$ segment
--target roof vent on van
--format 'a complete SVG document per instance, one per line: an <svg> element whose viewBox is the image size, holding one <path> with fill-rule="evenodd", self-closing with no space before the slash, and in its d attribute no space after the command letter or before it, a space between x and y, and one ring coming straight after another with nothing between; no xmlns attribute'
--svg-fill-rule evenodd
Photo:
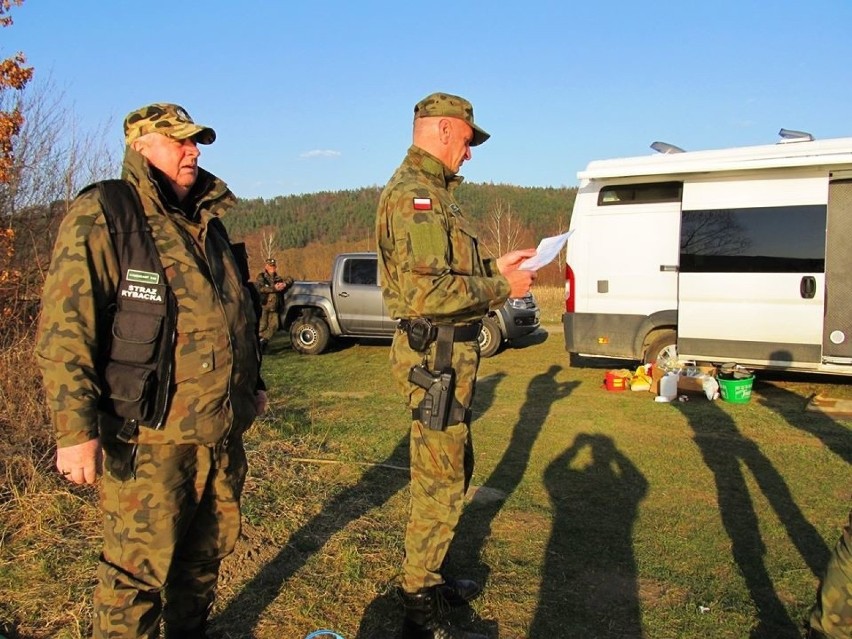
<svg viewBox="0 0 852 639"><path fill-rule="evenodd" d="M660 153L667 154L676 153L680 153L684 152L684 149L668 143L659 141L654 141L650 146L650 148Z"/></svg>
<svg viewBox="0 0 852 639"><path fill-rule="evenodd" d="M807 132L806 132L781 128L778 135L782 138L778 143L802 142L805 141L813 141L814 139L813 135Z"/></svg>

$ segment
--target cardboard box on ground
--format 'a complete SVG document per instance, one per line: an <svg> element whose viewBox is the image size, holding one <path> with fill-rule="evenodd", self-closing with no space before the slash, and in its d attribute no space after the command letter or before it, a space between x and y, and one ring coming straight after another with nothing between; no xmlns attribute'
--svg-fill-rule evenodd
<svg viewBox="0 0 852 639"><path fill-rule="evenodd" d="M678 381L678 393L705 395L705 391L703 385L704 377L708 375L713 377L717 377L717 369L711 365L698 365L685 367L687 374L681 374Z"/></svg>
<svg viewBox="0 0 852 639"><path fill-rule="evenodd" d="M688 365L682 369L678 381L677 389L679 394L691 394L704 395L703 382L703 375L717 376L717 371L715 367L711 365ZM654 366L651 372L651 383L650 392L655 395L659 395L659 386L660 380L664 376L665 371Z"/></svg>

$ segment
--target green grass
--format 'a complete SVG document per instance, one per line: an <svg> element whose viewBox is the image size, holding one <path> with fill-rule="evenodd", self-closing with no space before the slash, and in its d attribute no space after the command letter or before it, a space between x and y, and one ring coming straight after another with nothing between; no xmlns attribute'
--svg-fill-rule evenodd
<svg viewBox="0 0 852 639"><path fill-rule="evenodd" d="M484 579L488 587L468 620L473 628L504 637L748 637L794 637L812 603L818 573L846 515L850 438L847 424L802 411L811 392L839 393L846 388L814 378L757 383L751 404L733 405L693 397L686 403L659 405L646 393L608 393L601 388L604 369L568 367L558 331L543 342L508 350L482 363L473 428L477 452L476 485L498 500L469 503L449 559L454 572ZM307 480L291 494L293 504L306 499L312 506L290 536L310 558L274 592L275 597L243 620L276 629L256 636L299 636L318 626L333 626L346 637L391 637L400 612L388 591L398 573L406 502L405 474L392 467L403 465L408 417L388 375L386 346L350 344L318 358L296 356L280 341L266 364L286 385L272 395L286 398L292 414L312 416L291 426L293 434L302 433L302 459L325 460L292 462L287 473ZM216 627L224 630L239 618L236 607L221 600ZM297 604L298 615L279 598ZM813 483L814 468L819 468L820 482Z"/></svg>
<svg viewBox="0 0 852 639"><path fill-rule="evenodd" d="M482 579L486 590L469 611L455 612L458 621L496 638L526 638L777 639L801 637L801 625L813 601L818 575L849 511L850 423L803 410L812 393L847 397L850 389L842 380L814 377L791 379L759 374L750 404L732 405L692 396L687 403L657 404L648 392L607 393L601 386L606 368L569 368L558 328L544 339L532 339L482 362L475 403L476 497L466 506L448 562L452 573ZM283 336L276 338L264 364L272 402L271 414L251 430L246 441L251 469L246 488L244 534L234 555L225 561L211 637L302 638L316 628L332 628L348 639L394 637L402 617L392 591L400 568L407 499L407 412L389 375L386 344L347 343L319 357L304 357L291 352ZM90 599L97 540L90 528L92 550L82 548L78 537L64 553L46 554L38 566L20 567L11 562L20 548L57 535L54 529L6 537L0 551L0 598L12 601L0 607L0 626L9 637L85 636L89 608L78 603ZM73 576L79 581L73 588L46 587ZM61 488L54 488L53 502L67 503ZM76 610L75 615L45 615L45 611ZM68 515L82 516L77 506Z"/></svg>

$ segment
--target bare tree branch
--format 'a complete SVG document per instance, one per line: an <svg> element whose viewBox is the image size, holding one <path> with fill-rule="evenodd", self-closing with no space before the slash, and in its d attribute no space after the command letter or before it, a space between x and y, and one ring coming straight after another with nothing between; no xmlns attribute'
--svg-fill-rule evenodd
<svg viewBox="0 0 852 639"><path fill-rule="evenodd" d="M262 247L263 255L265 260L274 258L276 245L275 236L275 231L262 231Z"/></svg>
<svg viewBox="0 0 852 639"><path fill-rule="evenodd" d="M0 279L0 305L5 314L15 316L14 307L23 303L27 305L38 299L57 227L77 192L87 184L117 173L119 144L109 145L106 133L107 123L93 131L85 131L65 101L64 93L49 79L26 87L20 96L19 106L25 121L13 141L13 163L9 172L9 181L0 185L0 220L8 235L10 246L0 261L0 272L6 276Z"/></svg>
<svg viewBox="0 0 852 639"><path fill-rule="evenodd" d="M501 200L496 200L488 213L487 236L483 241L483 245L487 254L493 257L497 257L517 248L519 244L522 228L519 221L513 212L510 204L507 204Z"/></svg>

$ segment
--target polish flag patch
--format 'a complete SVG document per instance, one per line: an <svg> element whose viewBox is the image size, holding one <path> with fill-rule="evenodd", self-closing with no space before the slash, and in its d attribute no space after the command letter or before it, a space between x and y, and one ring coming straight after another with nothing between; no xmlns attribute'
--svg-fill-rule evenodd
<svg viewBox="0 0 852 639"><path fill-rule="evenodd" d="M413 206L415 210L432 210L432 205L431 198L413 198Z"/></svg>

